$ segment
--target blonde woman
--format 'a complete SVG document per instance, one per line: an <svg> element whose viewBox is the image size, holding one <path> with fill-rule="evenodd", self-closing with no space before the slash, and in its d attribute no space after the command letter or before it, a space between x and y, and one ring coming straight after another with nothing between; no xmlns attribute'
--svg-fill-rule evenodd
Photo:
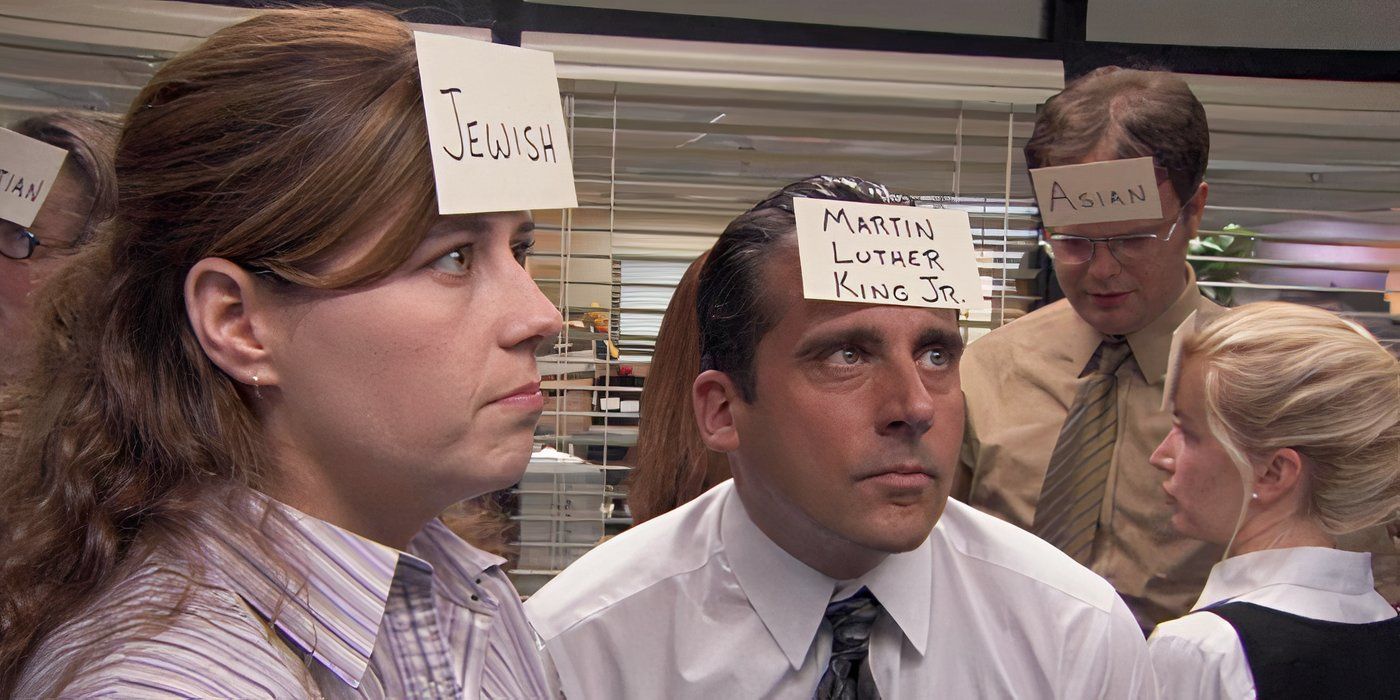
<svg viewBox="0 0 1400 700"><path fill-rule="evenodd" d="M521 602L496 558L458 538L435 518L452 503L509 486L523 473L542 404L533 350L562 327L559 315L523 268L534 229L528 211L438 216L413 34L392 16L360 9L271 11L215 33L202 45L163 64L137 97L117 145L118 203L111 230L60 272L55 289L73 297L43 307L36 384L25 407L16 481L6 484L0 560L0 697L294 697L538 698L548 690ZM65 321L54 308L83 310Z"/></svg>
<svg viewBox="0 0 1400 700"><path fill-rule="evenodd" d="M1374 590L1369 554L1337 550L1335 537L1395 518L1400 502L1400 363L1360 327L1319 309L1283 303L1259 303L1237 308L1184 333L1180 369L1174 390L1173 428L1150 461L1168 476L1162 488L1173 511L1171 526L1184 536L1225 545L1227 557L1213 568L1201 597L1190 614L1157 627L1148 643L1164 698L1393 697L1400 685L1400 622L1393 607Z"/></svg>

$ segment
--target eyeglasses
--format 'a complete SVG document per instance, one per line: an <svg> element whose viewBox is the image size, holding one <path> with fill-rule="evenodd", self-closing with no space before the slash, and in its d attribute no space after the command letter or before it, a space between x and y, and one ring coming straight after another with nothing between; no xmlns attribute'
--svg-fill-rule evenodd
<svg viewBox="0 0 1400 700"><path fill-rule="evenodd" d="M0 253L8 258L16 260L23 260L31 257L35 248L41 244L37 237L29 230L12 223L0 221Z"/></svg>
<svg viewBox="0 0 1400 700"><path fill-rule="evenodd" d="M1182 215L1188 206L1184 204L1164 233L1140 232L1102 238L1093 238L1056 232L1050 229L1042 229L1044 238L1048 241L1052 259L1065 264L1084 264L1091 261L1099 244L1103 244L1120 264L1128 264L1150 258L1157 254L1159 244L1170 241L1176 228L1181 224Z"/></svg>

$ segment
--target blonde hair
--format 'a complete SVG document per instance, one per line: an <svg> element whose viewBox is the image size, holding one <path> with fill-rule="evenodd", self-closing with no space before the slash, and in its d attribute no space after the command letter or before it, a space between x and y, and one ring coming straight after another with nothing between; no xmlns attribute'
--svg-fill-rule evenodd
<svg viewBox="0 0 1400 700"><path fill-rule="evenodd" d="M1210 320L1183 339L1182 355L1205 361L1203 385L1207 425L1240 470L1247 486L1253 477L1251 457L1290 447L1305 457L1305 514L1331 535L1345 534L1394 518L1400 505L1400 363L1360 326L1318 308L1278 302L1264 302L1239 307Z"/></svg>

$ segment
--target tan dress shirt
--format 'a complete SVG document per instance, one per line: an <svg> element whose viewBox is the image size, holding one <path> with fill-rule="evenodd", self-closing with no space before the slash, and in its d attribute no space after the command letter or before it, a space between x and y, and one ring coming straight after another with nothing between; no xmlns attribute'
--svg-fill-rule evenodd
<svg viewBox="0 0 1400 700"><path fill-rule="evenodd" d="M967 427L961 458L960 491L953 495L1027 530L1031 529L1048 462L1085 367L1104 337L1079 317L1067 301L1062 300L997 329L968 346L960 368L967 409ZM1126 338L1134 354L1117 372L1119 429L1089 567L1113 583L1146 632L1158 623L1185 614L1202 590L1212 565L1221 560L1222 547L1177 536L1169 525L1170 512L1160 488L1165 476L1147 461L1170 430L1170 416L1161 409L1172 332L1195 310L1220 308L1201 295L1192 274L1184 293L1160 318ZM1393 600L1400 588L1400 556L1382 530L1347 540L1348 547L1371 552L1381 594Z"/></svg>

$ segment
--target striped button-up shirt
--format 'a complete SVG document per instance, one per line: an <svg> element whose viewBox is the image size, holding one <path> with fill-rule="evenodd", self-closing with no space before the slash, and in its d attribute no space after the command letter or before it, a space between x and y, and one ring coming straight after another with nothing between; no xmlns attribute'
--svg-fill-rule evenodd
<svg viewBox="0 0 1400 700"><path fill-rule="evenodd" d="M278 566L260 545L232 537L213 537L203 543L204 560L196 570L167 554L157 554L103 595L88 609L47 637L28 662L16 696L43 696L421 698L539 698L548 694L532 634L514 588L500 568L503 560L472 547L434 520L401 552L278 504L271 504L283 517L264 518L262 528L293 568ZM162 618L161 610L179 610Z"/></svg>

